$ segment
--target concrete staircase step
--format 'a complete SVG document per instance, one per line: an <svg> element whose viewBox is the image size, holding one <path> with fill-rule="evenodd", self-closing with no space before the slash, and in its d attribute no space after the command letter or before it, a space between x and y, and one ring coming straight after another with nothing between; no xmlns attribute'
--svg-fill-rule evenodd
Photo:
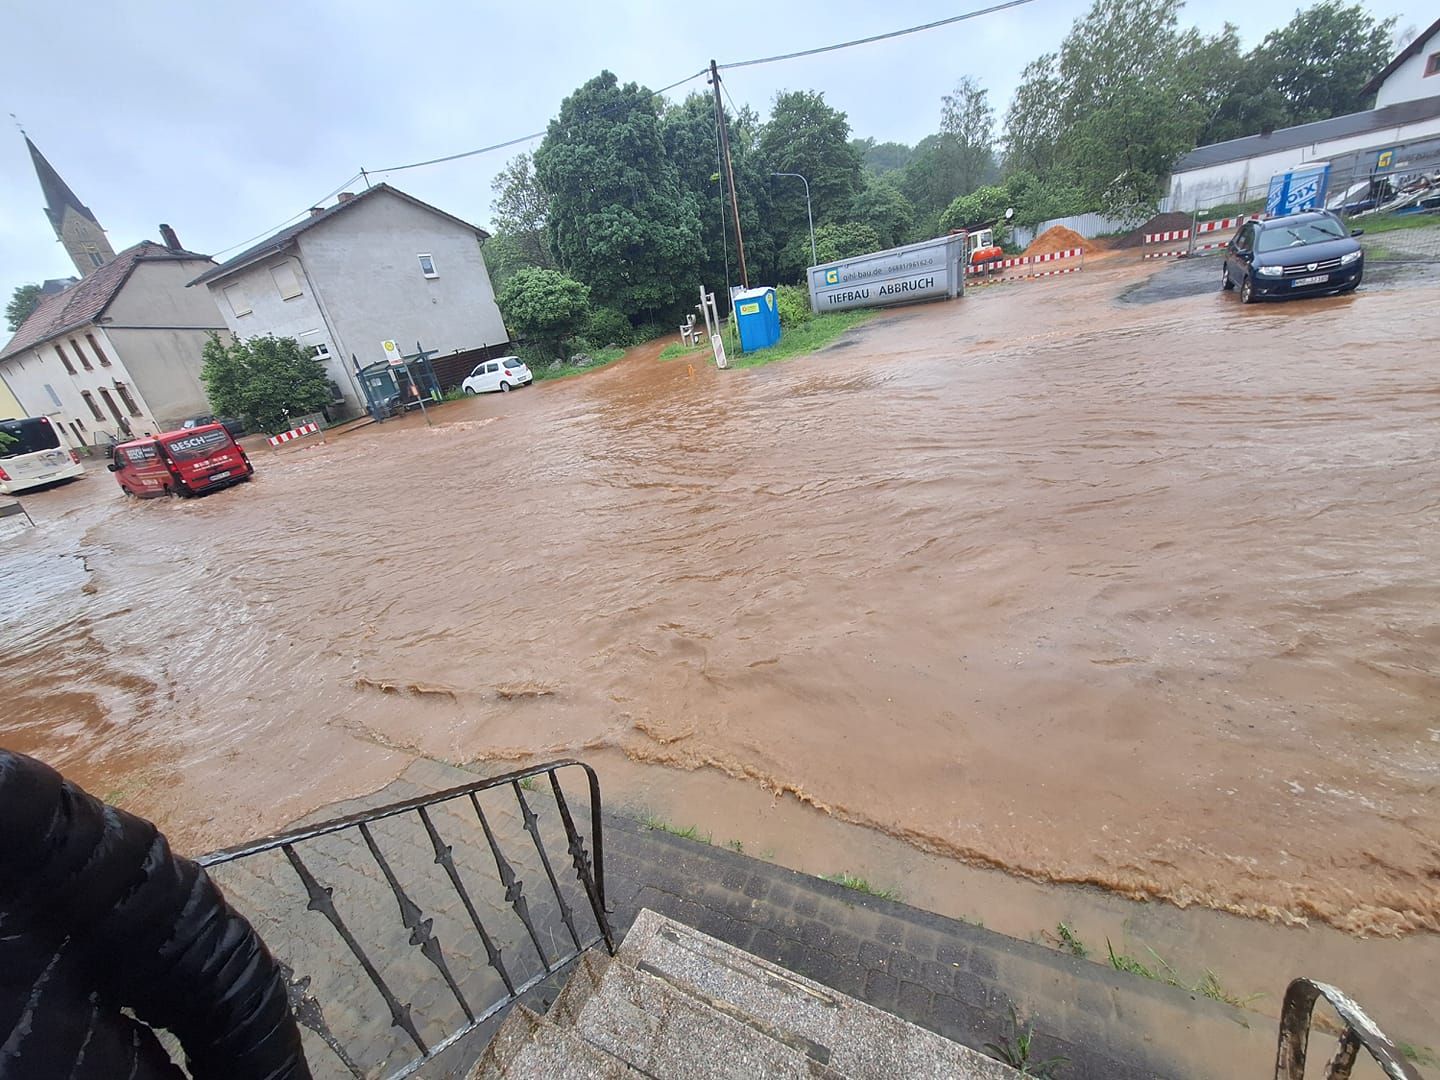
<svg viewBox="0 0 1440 1080"><path fill-rule="evenodd" d="M570 1028L551 1023L524 1006L517 1004L512 1008L485 1052L467 1076L467 1080L632 1080L639 1075L626 1064L586 1041Z"/></svg>
<svg viewBox="0 0 1440 1080"><path fill-rule="evenodd" d="M570 977L559 995L546 1013L546 1019L560 1026L574 1026L585 1003L598 987L612 961L609 956L598 949L592 949L581 956L574 966Z"/></svg>
<svg viewBox="0 0 1440 1080"><path fill-rule="evenodd" d="M749 1080L753 1077L840 1080L841 1075L828 1067L829 1050L799 1037L782 1026L772 1025L649 970L612 961L600 981L578 1006L573 1030L586 1040L650 1077L695 1080Z"/></svg>
<svg viewBox="0 0 1440 1080"><path fill-rule="evenodd" d="M853 1080L899 1076L956 1080L1011 1080L1022 1075L1000 1062L659 915L646 909L640 913L601 981L599 997L618 972L635 972L697 1002L706 1002L708 1013L744 1017L752 1030L770 1032L773 1040L811 1048L807 1058ZM646 1065L627 1057L636 1067L652 1072ZM591 1006L587 1004L580 1015L587 1016Z"/></svg>

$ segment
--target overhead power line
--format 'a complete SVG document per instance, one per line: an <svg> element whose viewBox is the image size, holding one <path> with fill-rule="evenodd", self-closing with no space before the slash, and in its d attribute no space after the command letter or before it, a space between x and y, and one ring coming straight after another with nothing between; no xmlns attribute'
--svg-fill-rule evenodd
<svg viewBox="0 0 1440 1080"><path fill-rule="evenodd" d="M837 51L930 30L1029 4L1036 0L1006 0L980 9L910 27L833 44L784 54L718 64L721 71L761 65ZM354 182L373 174L385 174L436 165L488 153L518 145L544 136L548 131L542 130L478 148L415 162L371 170L362 169L313 205L322 204ZM235 250L262 238L294 221L308 211L301 211L275 226L255 236L214 253L218 255ZM652 92L659 95L708 74L707 67ZM589 116L604 115L618 105L599 110Z"/></svg>
<svg viewBox="0 0 1440 1080"><path fill-rule="evenodd" d="M544 136L548 131L544 130L487 146L418 162L369 171L376 173L390 173L444 163L486 153L516 145ZM668 91L707 74L709 69L703 69L651 92L657 95ZM624 102L598 110L586 117L602 116L623 106Z"/></svg>
<svg viewBox="0 0 1440 1080"><path fill-rule="evenodd" d="M1035 2L1035 0L1007 0L990 6L915 26L825 46L779 55L718 64L719 71L729 70L777 62L846 49L934 29ZM368 171L376 173L390 173L445 163L510 147L544 136L547 132L543 130L483 147L416 162ZM653 94L661 94L708 74L708 69L703 69L656 90ZM606 115L608 108L590 115Z"/></svg>
<svg viewBox="0 0 1440 1080"><path fill-rule="evenodd" d="M210 253L212 258L246 246L267 236L287 226L310 211L308 207L306 209L290 216L283 221L247 239L220 250ZM321 206L331 198L343 191L356 181L363 177L363 170L355 174L324 196L309 205L314 206Z"/></svg>
<svg viewBox="0 0 1440 1080"><path fill-rule="evenodd" d="M718 65L721 71L771 63L821 54L895 38L933 29L1032 3L1035 0L1007 0L988 7L907 28L820 47L767 57L727 63Z"/></svg>

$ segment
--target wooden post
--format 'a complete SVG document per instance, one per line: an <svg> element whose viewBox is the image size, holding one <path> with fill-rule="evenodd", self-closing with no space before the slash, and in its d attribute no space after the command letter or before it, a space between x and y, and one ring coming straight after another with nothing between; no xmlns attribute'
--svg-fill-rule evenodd
<svg viewBox="0 0 1440 1080"><path fill-rule="evenodd" d="M749 289L748 275L735 186L728 133L721 96L720 78L716 61L712 59L710 63L711 81L713 89L719 135L728 183L737 244L738 259L743 288Z"/></svg>

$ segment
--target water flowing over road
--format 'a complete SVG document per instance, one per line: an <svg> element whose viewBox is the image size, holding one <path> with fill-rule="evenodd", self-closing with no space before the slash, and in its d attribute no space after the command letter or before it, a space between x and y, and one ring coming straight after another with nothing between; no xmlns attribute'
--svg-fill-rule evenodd
<svg viewBox="0 0 1440 1080"><path fill-rule="evenodd" d="M188 851L240 840L389 781L415 753L467 764L613 752L654 770L728 775L935 852L1043 881L1092 883L1123 894L1381 934L1440 928L1440 506L1435 492L1440 385L1428 340L1440 287L1370 287L1351 297L1246 309L1219 291L1122 300L1142 269L1097 266L1059 282L1008 287L880 317L818 357L742 372L656 360L654 349L595 374L437 409L433 429L410 417L290 454L257 453L254 483L196 501L127 502L98 465L84 481L26 499L40 527L7 532L0 561L0 646L6 745L41 756L95 791L157 818ZM728 811L713 800L691 815L718 830Z"/></svg>

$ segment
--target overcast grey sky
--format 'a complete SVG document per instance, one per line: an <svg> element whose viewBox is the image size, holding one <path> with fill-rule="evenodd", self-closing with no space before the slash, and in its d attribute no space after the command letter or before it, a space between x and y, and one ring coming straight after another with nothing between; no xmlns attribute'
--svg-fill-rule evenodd
<svg viewBox="0 0 1440 1080"><path fill-rule="evenodd" d="M731 7L618 0L607 3L402 4L356 0L236 5L150 0L55 3L9 0L4 16L7 61L0 69L0 112L17 114L36 143L107 230L116 251L157 234L157 223L169 222L189 249L213 254L272 230L357 173L474 148L544 129L565 95L602 69L656 88L699 70L712 56L722 63L822 45L934 20L985 6L988 0L833 0L816 6L740 1ZM853 134L911 143L938 127L939 99L964 74L978 78L1002 115L1026 62L1057 45L1090 0L1037 0L1026 6L908 37L797 61L737 70L725 77L732 97L764 113L779 89L818 89L849 116ZM13 285L74 272L43 214L39 188L21 137L11 124L0 135L0 292L7 300ZM467 220L488 224L492 178L505 160L530 145L382 178ZM1227 20L1237 25L1247 47L1293 16L1300 0L1191 0L1182 19L1211 32ZM1430 0L1369 0L1378 17L1398 15L1401 28L1433 19ZM706 88L700 79L671 93Z"/></svg>

